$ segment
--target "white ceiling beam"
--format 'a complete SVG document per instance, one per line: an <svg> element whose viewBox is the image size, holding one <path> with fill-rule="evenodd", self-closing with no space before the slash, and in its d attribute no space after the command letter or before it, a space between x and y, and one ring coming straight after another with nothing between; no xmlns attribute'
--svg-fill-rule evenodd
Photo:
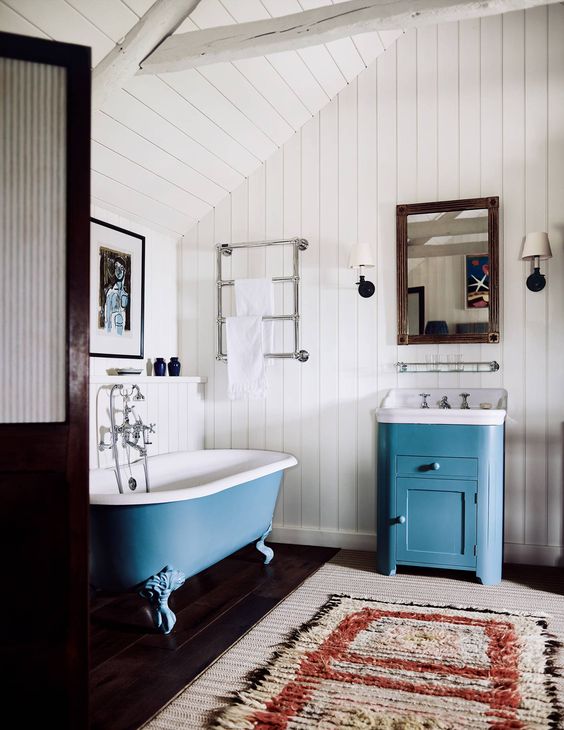
<svg viewBox="0 0 564 730"><path fill-rule="evenodd" d="M477 216L471 217L451 219L441 218L432 220L411 222L408 217L407 235L410 242L422 244L431 239L438 236L453 236L471 234L488 233L488 216Z"/></svg>
<svg viewBox="0 0 564 730"><path fill-rule="evenodd" d="M289 15L184 33L171 36L143 61L139 73L152 74L180 71L202 65L254 57L316 45L362 33L394 29L406 29L412 27L480 17L560 2L559 0L348 0Z"/></svg>
<svg viewBox="0 0 564 730"><path fill-rule="evenodd" d="M434 245L412 245L408 246L408 259L450 256L465 254L474 255L474 256L487 254L488 246L488 241L470 241L470 242Z"/></svg>
<svg viewBox="0 0 564 730"><path fill-rule="evenodd" d="M135 75L142 60L176 29L189 16L201 0L157 0L127 34L94 69L92 80L92 112L99 111L108 97L114 90L123 88L126 82Z"/></svg>

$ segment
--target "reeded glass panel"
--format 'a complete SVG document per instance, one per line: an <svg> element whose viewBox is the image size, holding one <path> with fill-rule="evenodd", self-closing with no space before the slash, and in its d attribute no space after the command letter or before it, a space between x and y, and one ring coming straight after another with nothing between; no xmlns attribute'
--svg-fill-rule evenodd
<svg viewBox="0 0 564 730"><path fill-rule="evenodd" d="M0 354L0 423L51 422L65 420L66 338L66 70L59 67L0 58Z"/></svg>

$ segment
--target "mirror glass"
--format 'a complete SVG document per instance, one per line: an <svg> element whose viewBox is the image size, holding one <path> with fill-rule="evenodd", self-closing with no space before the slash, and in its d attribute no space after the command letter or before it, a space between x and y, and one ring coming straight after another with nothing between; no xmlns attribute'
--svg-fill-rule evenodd
<svg viewBox="0 0 564 730"><path fill-rule="evenodd" d="M497 197L467 201L452 201L441 203L421 204L398 206L398 276L399 344L407 344L433 342L497 342L499 338L497 323Z"/></svg>

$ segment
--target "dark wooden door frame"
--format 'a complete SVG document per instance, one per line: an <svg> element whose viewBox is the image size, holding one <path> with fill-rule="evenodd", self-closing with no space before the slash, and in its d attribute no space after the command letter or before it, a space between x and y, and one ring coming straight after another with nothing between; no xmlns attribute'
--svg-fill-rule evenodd
<svg viewBox="0 0 564 730"><path fill-rule="evenodd" d="M28 484L27 498L33 498L34 478L39 484L46 473L54 486L55 502L62 508L55 513L60 534L56 556L65 555L64 563L55 567L60 574L60 585L54 585L52 596L33 595L33 575L20 585L7 588L37 605L37 623L44 619L43 606L49 606L48 616L60 611L60 621L66 622L64 645L56 650L63 659L52 671L62 674L56 678L58 696L55 707L63 712L57 717L51 717L60 728L84 728L88 723L88 478L89 271L91 48L0 32L0 57L66 68L66 165L66 196L67 340L66 421L61 423L0 424L0 477L11 492L10 505L15 511L26 490L17 490L20 484ZM21 536L21 544L11 545L6 566L19 554L42 550L42 545L34 545L31 532ZM35 656L20 657L13 651L14 678L23 666L35 684L47 678L33 676ZM32 685L28 684L29 707L18 707L25 720L35 718L40 709L46 719L50 717L49 707L35 708ZM5 600L3 613L15 609ZM48 653L55 648L47 647L37 651ZM51 608L49 602L59 602L59 607ZM34 565L24 566L32 573ZM8 636L8 628L4 622L3 630ZM16 693L18 679L13 679Z"/></svg>

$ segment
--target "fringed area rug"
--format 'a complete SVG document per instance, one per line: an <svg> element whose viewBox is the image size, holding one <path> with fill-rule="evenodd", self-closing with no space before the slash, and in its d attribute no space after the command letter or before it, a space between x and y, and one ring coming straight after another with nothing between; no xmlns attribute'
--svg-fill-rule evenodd
<svg viewBox="0 0 564 730"><path fill-rule="evenodd" d="M559 728L561 718L552 681L552 654L557 644L547 633L545 620L539 616L455 607L379 601L335 594L309 622L296 631L265 666L255 671L244 691L214 717L210 727L216 730L296 730L306 728L374 728L378 730L456 730L460 728L504 730Z"/></svg>

